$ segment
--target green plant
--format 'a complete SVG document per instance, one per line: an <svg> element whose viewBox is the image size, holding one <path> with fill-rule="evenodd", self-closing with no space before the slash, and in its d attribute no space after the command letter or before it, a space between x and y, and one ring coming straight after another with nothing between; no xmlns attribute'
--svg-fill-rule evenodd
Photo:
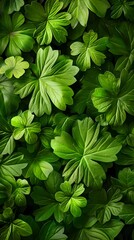
<svg viewBox="0 0 134 240"><path fill-rule="evenodd" d="M134 1L129 0L6 0L0 0L0 139L0 240L7 240L89 240L134 240L134 143L134 69Z"/></svg>

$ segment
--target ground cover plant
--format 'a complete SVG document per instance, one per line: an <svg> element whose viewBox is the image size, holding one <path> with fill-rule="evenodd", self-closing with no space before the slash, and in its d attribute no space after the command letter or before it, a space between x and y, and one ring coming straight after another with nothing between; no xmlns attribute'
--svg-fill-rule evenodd
<svg viewBox="0 0 134 240"><path fill-rule="evenodd" d="M128 0L12 0L0 0L0 7L0 240L114 240L134 240L134 120L134 7L134 1Z"/></svg>

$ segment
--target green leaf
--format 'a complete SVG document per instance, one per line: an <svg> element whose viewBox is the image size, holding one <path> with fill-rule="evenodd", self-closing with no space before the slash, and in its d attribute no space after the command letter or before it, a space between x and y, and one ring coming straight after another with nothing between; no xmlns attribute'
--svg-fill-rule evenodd
<svg viewBox="0 0 134 240"><path fill-rule="evenodd" d="M58 51L53 49L49 46L44 49L44 50L40 48L37 53L36 63L33 67L37 69L36 76L36 81L32 82L26 81L24 89L21 83L18 84L16 88L16 94L20 94L21 98L23 98L30 94L32 91L34 89L29 105L30 110L36 114L37 116L41 116L45 113L50 114L52 110L50 99L54 105L59 109L64 111L66 109L66 105L71 105L73 102L72 98L73 94L73 90L69 86L73 84L76 81L74 76L77 74L78 70L77 66L72 66L72 60L59 55Z"/></svg>
<svg viewBox="0 0 134 240"><path fill-rule="evenodd" d="M115 28L116 30L112 32L112 36L109 41L108 45L109 49L110 52L115 55L120 56L117 61L115 67L116 71L122 71L125 67L127 71L128 70L129 70L134 61L134 46L133 42L134 32L132 24L128 22L124 22Z"/></svg>
<svg viewBox="0 0 134 240"><path fill-rule="evenodd" d="M25 168L24 173L25 178L32 177L33 175L37 178L41 180L46 180L51 172L53 171L52 163L57 161L59 159L53 153L46 149L44 149L40 151L35 155L36 154L28 156L30 155L29 154L24 157L27 159L28 159L28 166Z"/></svg>
<svg viewBox="0 0 134 240"><path fill-rule="evenodd" d="M21 139L23 136L24 134L25 141L30 144L32 144L36 142L37 141L37 137L36 133L39 133L41 130L41 126L39 122L36 122L32 123L33 119L34 119L34 115L28 110L26 110L26 111L22 113L18 116L13 117L11 120L11 125L15 127L13 134L14 139L17 140Z"/></svg>
<svg viewBox="0 0 134 240"><path fill-rule="evenodd" d="M32 230L28 223L27 223L20 219L16 219L16 221L15 219L11 225L12 225L12 231L19 234L21 236L25 236L23 237L28 236L32 234Z"/></svg>
<svg viewBox="0 0 134 240"><path fill-rule="evenodd" d="M95 161L106 162L111 162L117 160L116 154L120 151L121 148L120 143L113 139L109 133L106 133L99 138L100 126L95 124L91 118L85 118L83 121L77 120L75 125L72 130L72 136L66 132L62 132L61 136L55 137L55 139L51 141L51 145L56 155L64 159L70 160L66 165L63 174L66 180L68 178L71 183L75 182L78 183L83 180L84 184L87 186L101 187L103 179L105 179L105 173L101 165Z"/></svg>
<svg viewBox="0 0 134 240"><path fill-rule="evenodd" d="M111 215L118 216L119 216L120 212L122 211L123 207L124 204L121 202L119 202L122 197L122 196L119 190L118 189L114 192L111 191L111 188L110 191L108 193L108 199L107 204L106 204L99 209L101 210L98 210L98 212L97 217L102 224L106 223L107 222L111 219Z"/></svg>
<svg viewBox="0 0 134 240"><path fill-rule="evenodd" d="M64 234L64 230L63 226L59 225L55 222L54 221L50 221L46 223L42 226L42 227L39 234L39 239L42 240L66 240L67 238L68 237Z"/></svg>
<svg viewBox="0 0 134 240"><path fill-rule="evenodd" d="M120 188L124 194L129 191L132 190L134 190L134 170L131 170L128 166L127 168L123 168L123 170L120 170L118 174L118 179L112 178L112 180L115 186L119 186L117 187Z"/></svg>
<svg viewBox="0 0 134 240"><path fill-rule="evenodd" d="M111 13L111 17L114 19L116 19L119 18L123 13L124 15L127 19L133 20L134 18L133 14L133 10L134 2L132 1L133 2L129 2L127 1L123 2L120 0L112 0L112 4L113 4L111 8L112 12Z"/></svg>
<svg viewBox="0 0 134 240"><path fill-rule="evenodd" d="M63 27L69 25L71 16L69 13L65 12L59 12L62 8L63 7L63 3L58 0L47 0L44 7L39 3L32 1L31 5L29 5L29 4L25 6L26 17L30 20L34 22L37 22L37 28L34 33L34 35L40 45L44 45L45 44L47 45L51 43L53 37L55 38L57 42L66 42L66 37L68 34L65 28ZM40 16L39 17L38 12L41 12Z"/></svg>
<svg viewBox="0 0 134 240"><path fill-rule="evenodd" d="M125 221L125 224L134 224L134 205L128 204L124 204L123 208L120 214L119 215L120 218Z"/></svg>
<svg viewBox="0 0 134 240"><path fill-rule="evenodd" d="M86 109L86 113L89 112L90 112L90 116L92 117L92 114L96 116L96 111L97 111L93 105L91 98L92 91L99 85L98 78L98 74L101 72L97 69L91 68L85 72L81 80L82 86L79 90L74 97L74 103L72 107L73 108L73 112L78 112L76 113L81 114L85 112ZM90 82L89 79L89 75L90 77Z"/></svg>
<svg viewBox="0 0 134 240"><path fill-rule="evenodd" d="M12 199L13 197L16 205L22 207L20 206L25 206L26 204L26 200L25 195L29 195L30 193L31 188L27 180L23 179L22 181L22 179L18 179L16 183L16 188L14 192L12 194Z"/></svg>
<svg viewBox="0 0 134 240"><path fill-rule="evenodd" d="M0 100L1 102L0 115L4 117L11 114L11 113L17 109L19 104L19 100L18 95L17 97L14 93L14 89L13 84L6 76L2 75L0 75Z"/></svg>
<svg viewBox="0 0 134 240"><path fill-rule="evenodd" d="M86 198L80 196L84 191L85 190L83 184L81 184L76 187L75 186L72 188L70 183L66 181L63 183L61 183L60 187L62 191L60 191L56 192L55 197L56 200L60 202L61 202L60 207L63 212L67 212L70 209L71 214L75 217L77 217L81 216L81 208L86 206L87 202Z"/></svg>
<svg viewBox="0 0 134 240"><path fill-rule="evenodd" d="M29 63L27 61L23 61L23 58L19 56L15 56L15 57L12 56L10 57L5 60L5 64L2 65L0 69L0 74L4 74L5 72L6 77L10 78L14 75L15 78L20 78L25 72L24 68L25 69L29 68Z"/></svg>
<svg viewBox="0 0 134 240"><path fill-rule="evenodd" d="M28 52L33 48L34 41L32 37L32 32L33 34L34 29L32 25L27 23L23 24L25 20L25 19L22 13L18 12L17 12L12 15L12 16L5 14L1 16L1 20L0 31L1 32L0 37L0 54L2 54L6 49L6 56L17 56L21 55L21 51Z"/></svg>
<svg viewBox="0 0 134 240"><path fill-rule="evenodd" d="M101 87L95 89L93 93L92 94L92 101L94 105L98 110L100 113L104 113L104 120L111 125L112 125L116 126L121 125L125 122L126 118L126 112L132 115L134 115L133 104L134 99L133 97L134 93L133 88L133 81L134 75L132 71L128 74L125 70L121 73L120 78L116 78L113 74L113 73L107 71L103 74L100 74L98 78L100 83Z"/></svg>
<svg viewBox="0 0 134 240"><path fill-rule="evenodd" d="M24 0L10 0L8 4L9 4L8 13L10 14L15 11L19 11L20 9L24 4Z"/></svg>
<svg viewBox="0 0 134 240"><path fill-rule="evenodd" d="M98 16L100 17L104 17L106 13L107 10L110 6L109 2L106 0L102 0L100 5L100 1L98 0L73 0L75 1L71 1L70 6L69 4L68 12L72 15L71 24L74 29L77 26L78 22L83 26L86 26L89 16L89 10L93 12Z"/></svg>
<svg viewBox="0 0 134 240"><path fill-rule="evenodd" d="M76 62L79 68L83 71L85 71L91 67L91 59L97 66L101 66L101 64L103 64L106 57L101 51L104 51L106 48L108 42L108 38L106 37L101 38L97 40L98 36L93 30L88 31L90 32L85 32L83 35L83 42L85 43L80 42L76 42L72 43L70 47L71 49L71 55L74 56L79 55L77 58Z"/></svg>
<svg viewBox="0 0 134 240"><path fill-rule="evenodd" d="M54 216L57 222L61 222L63 219L63 214L60 209L59 207L59 203L55 200L54 195L51 193L50 188L47 192L44 188L38 186L34 187L32 194L31 195L31 196L36 204L40 205L41 207L37 209L36 210L34 213L36 221L43 221L49 219L54 213Z"/></svg>
<svg viewBox="0 0 134 240"><path fill-rule="evenodd" d="M87 7L99 17L102 17L102 19L105 15L107 10L110 6L109 2L106 0L102 0L101 2L98 0L86 0L86 3Z"/></svg>
<svg viewBox="0 0 134 240"><path fill-rule="evenodd" d="M74 239L81 240L85 239L86 240L90 239L94 240L98 239L103 240L114 240L115 238L119 233L122 229L124 225L121 221L117 220L112 220L107 223L103 225L96 223L93 227L89 228L84 228L78 232L77 236L78 237Z"/></svg>
<svg viewBox="0 0 134 240"><path fill-rule="evenodd" d="M73 2L72 0L69 6L68 11L71 15L72 16L71 23L72 27L75 28L77 26L78 22L83 26L86 26L87 24L89 13L86 3L86 1L85 0L83 1L84 0L77 1L79 0L74 0Z"/></svg>
<svg viewBox="0 0 134 240"><path fill-rule="evenodd" d="M20 240L20 236L24 236L24 237L28 236L32 234L32 230L29 224L24 221L20 219L17 219L13 221L8 227L8 224L5 228L1 229L0 235L1 239L6 240L14 239L19 240Z"/></svg>
<svg viewBox="0 0 134 240"><path fill-rule="evenodd" d="M74 122L77 118L77 115L68 116L62 113L57 113L54 118L54 122L56 126L54 130L54 133L59 134L63 131L67 131L70 130L70 129L72 126Z"/></svg>
<svg viewBox="0 0 134 240"><path fill-rule="evenodd" d="M12 176L20 176L22 173L22 169L24 169L27 165L27 163L25 159L24 160L24 155L21 154L16 152L11 155L7 156L8 157L2 158L0 160L0 170L1 174Z"/></svg>

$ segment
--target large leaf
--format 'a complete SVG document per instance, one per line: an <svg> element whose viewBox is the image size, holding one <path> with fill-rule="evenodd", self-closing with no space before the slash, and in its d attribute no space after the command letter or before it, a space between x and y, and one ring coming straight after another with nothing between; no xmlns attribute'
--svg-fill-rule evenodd
<svg viewBox="0 0 134 240"><path fill-rule="evenodd" d="M134 115L133 103L134 101L134 94L133 83L134 75L132 71L128 74L125 70L121 73L120 78L116 78L113 73L107 71L103 74L99 74L99 82L101 86L101 87L95 89L92 95L92 100L94 105L98 110L100 113L104 113L103 118L104 116L104 121L108 122L111 125L121 125L125 122L126 116L126 112L132 115Z"/></svg>
<svg viewBox="0 0 134 240"><path fill-rule="evenodd" d="M52 110L51 101L55 106L61 110L65 110L67 104L70 105L73 103L72 97L73 95L73 91L69 86L73 84L76 81L74 77L78 71L78 69L76 66L72 66L72 60L71 60L59 55L58 51L53 49L49 46L44 49L44 50L40 48L37 53L36 61L36 65L33 66L33 70L35 73L37 79L33 81L29 82L29 79L23 86L23 83L16 83L16 93L19 94L21 98L23 98L30 94L33 90L33 93L29 105L30 110L36 114L37 116L41 116L45 113L50 114ZM36 73L35 71L36 68Z"/></svg>
<svg viewBox="0 0 134 240"><path fill-rule="evenodd" d="M91 118L85 118L83 121L77 120L75 125L72 130L72 136L66 132L62 132L61 136L55 137L55 139L51 141L51 145L54 150L54 153L58 156L64 159L68 159L70 160L66 165L63 174L63 176L71 182L79 183L82 179L87 186L100 187L102 184L104 178L105 180L105 173L101 165L95 161L104 162L111 162L117 160L116 154L120 151L121 147L120 143L112 138L110 134L106 132L105 134L100 137L99 136L100 129L99 125L96 125Z"/></svg>
<svg viewBox="0 0 134 240"><path fill-rule="evenodd" d="M69 25L70 21L69 21L71 17L69 13L63 12L58 13L62 8L63 7L63 3L58 0L47 0L44 9L41 4L34 1L33 0L30 6L29 4L25 6L26 16L28 19L34 22L37 22L37 28L34 33L34 35L40 45L49 44L51 43L53 35L57 42L64 42L66 41L66 37L68 34L65 28L63 27ZM40 12L40 15L38 15L38 12Z"/></svg>

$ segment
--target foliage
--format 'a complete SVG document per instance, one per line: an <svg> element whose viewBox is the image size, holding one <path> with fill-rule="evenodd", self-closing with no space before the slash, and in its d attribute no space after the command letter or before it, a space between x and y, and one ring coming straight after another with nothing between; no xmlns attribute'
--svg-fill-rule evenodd
<svg viewBox="0 0 134 240"><path fill-rule="evenodd" d="M91 59L97 66L101 66L102 63L104 63L104 59L107 57L102 53L99 51L104 51L106 48L108 38L106 37L101 38L97 40L97 33L96 33L92 30L88 31L90 32L85 32L83 35L83 41L84 43L79 42L75 42L71 44L70 49L71 47L71 55L76 56L74 55L79 55L76 61L76 63L78 66L82 71L85 71L91 67Z"/></svg>
<svg viewBox="0 0 134 240"><path fill-rule="evenodd" d="M134 239L134 142L134 33L134 1L125 0L9 0L0 0L0 134L0 240L67 240L117 240Z"/></svg>

